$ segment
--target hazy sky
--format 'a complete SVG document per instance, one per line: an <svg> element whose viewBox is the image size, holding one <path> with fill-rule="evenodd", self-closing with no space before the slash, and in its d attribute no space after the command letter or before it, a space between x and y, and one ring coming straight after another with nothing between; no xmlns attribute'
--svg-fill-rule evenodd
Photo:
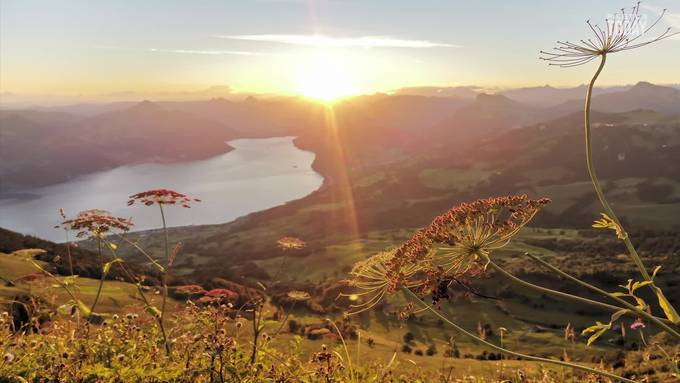
<svg viewBox="0 0 680 383"><path fill-rule="evenodd" d="M335 77L339 92L375 92L410 86L437 85L517 86L550 84L558 86L576 85L584 82L595 64L575 69L552 69L537 59L539 50L550 48L558 38L576 40L587 36L586 19L601 21L619 8L634 6L634 0L574 1L487 1L309 0L195 1L71 0L0 0L0 87L3 92L71 94L101 94L131 90L148 92L197 90L216 85L228 85L239 91L295 93L323 82L325 77ZM645 80L658 83L680 83L680 39L673 39L634 51L613 55L601 84L625 84ZM670 11L665 23L680 29L680 0L654 0L642 3L646 12L666 7Z"/></svg>

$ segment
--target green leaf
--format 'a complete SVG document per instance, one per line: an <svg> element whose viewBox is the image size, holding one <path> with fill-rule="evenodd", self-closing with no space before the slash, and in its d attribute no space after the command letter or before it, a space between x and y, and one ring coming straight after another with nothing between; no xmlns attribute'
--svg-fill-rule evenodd
<svg viewBox="0 0 680 383"><path fill-rule="evenodd" d="M677 312L670 303L664 295L661 289L657 287L654 287L659 303L666 316L672 323L676 324L680 324L680 317Z"/></svg>
<svg viewBox="0 0 680 383"><path fill-rule="evenodd" d="M157 307L149 305L149 306L146 307L146 311L153 316L157 318L159 318L160 317L162 313L161 312Z"/></svg>
<svg viewBox="0 0 680 383"><path fill-rule="evenodd" d="M117 258L113 260L104 264L103 269L103 274L106 275L108 274L112 265L116 263L121 263L124 261L120 258Z"/></svg>
<svg viewBox="0 0 680 383"><path fill-rule="evenodd" d="M88 306L83 302L77 299L76 304L79 310L83 315L85 318L90 317L92 314L92 312Z"/></svg>
<svg viewBox="0 0 680 383"><path fill-rule="evenodd" d="M615 297L623 297L628 296L630 295L625 293L619 292L615 292L608 294Z"/></svg>
<svg viewBox="0 0 680 383"><path fill-rule="evenodd" d="M653 283L652 281L644 281L640 282L635 282L632 284L631 291L635 291L641 287L643 287L649 285Z"/></svg>
<svg viewBox="0 0 680 383"><path fill-rule="evenodd" d="M658 270L659 272L661 268L660 264L659 266L656 266L653 271L651 278L651 280L655 280L654 279L656 276L658 272Z"/></svg>
<svg viewBox="0 0 680 383"><path fill-rule="evenodd" d="M596 325L591 326L583 330L582 334L593 333L588 339L587 344L589 346L602 335L611 328L611 323L607 324L604 324L600 322L596 322Z"/></svg>

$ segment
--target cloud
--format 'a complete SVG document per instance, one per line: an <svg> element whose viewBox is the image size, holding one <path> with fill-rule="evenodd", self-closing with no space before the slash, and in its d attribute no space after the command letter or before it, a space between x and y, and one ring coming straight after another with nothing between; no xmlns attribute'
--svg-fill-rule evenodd
<svg viewBox="0 0 680 383"><path fill-rule="evenodd" d="M256 35L215 35L214 37L227 39L266 42L296 45L326 47L349 47L372 48L456 48L461 46L452 44L422 40L399 39L383 36L341 37L333 37L321 35L268 34L258 34Z"/></svg>
<svg viewBox="0 0 680 383"><path fill-rule="evenodd" d="M259 56L272 55L270 54L261 52L243 51L219 50L200 50L178 49L167 49L151 48L147 51L151 52L162 53L189 54L198 55L228 55L251 56Z"/></svg>

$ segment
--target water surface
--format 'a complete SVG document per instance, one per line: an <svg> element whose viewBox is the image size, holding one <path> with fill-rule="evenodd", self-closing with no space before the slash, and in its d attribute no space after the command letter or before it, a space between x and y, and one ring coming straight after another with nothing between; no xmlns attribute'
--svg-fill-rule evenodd
<svg viewBox="0 0 680 383"><path fill-rule="evenodd" d="M114 215L127 218L132 217L136 230L156 228L160 226L158 207L125 206L129 196L137 192L155 188L170 188L202 200L188 209L173 207L166 208L166 217L170 226L177 226L224 223L246 214L280 205L288 201L300 198L316 190L322 184L323 178L310 168L315 154L295 148L292 137L262 139L242 139L228 142L235 150L206 160L168 164L148 164L125 166L84 176L65 183L30 190L0 197L0 227L57 241L65 241L64 230L53 228L60 222L59 209L63 208L69 216L83 210L96 208L108 210Z"/></svg>

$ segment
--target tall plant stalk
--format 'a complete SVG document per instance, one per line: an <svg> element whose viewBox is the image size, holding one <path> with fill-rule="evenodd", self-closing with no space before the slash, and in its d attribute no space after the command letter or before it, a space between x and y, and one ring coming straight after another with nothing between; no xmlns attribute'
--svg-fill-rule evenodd
<svg viewBox="0 0 680 383"><path fill-rule="evenodd" d="M171 261L170 260L169 237L167 229L166 221L164 212L162 204L158 204L160 211L162 221L164 236L164 246L166 263L166 267L161 271L162 293L162 299L160 317L159 321L162 329L164 329L164 323L166 311L166 305L168 293L167 280L168 270L170 266ZM170 354L170 348L164 333L163 336L164 336L165 348L169 356Z"/></svg>
<svg viewBox="0 0 680 383"><path fill-rule="evenodd" d="M100 297L106 275L104 268L104 263L102 251L102 239L97 237L98 251L98 256L100 264L101 275L96 294L93 302L90 308L90 313L94 313Z"/></svg>
<svg viewBox="0 0 680 383"><path fill-rule="evenodd" d="M634 305L615 295L590 284L565 272L545 261L529 253L525 253L525 255L541 265L561 276L597 293L610 298L614 300L632 312L653 322L665 331L677 339L680 339L680 333L671 327L664 321L654 316Z"/></svg>
<svg viewBox="0 0 680 383"><path fill-rule="evenodd" d="M609 311L615 312L626 309L626 308L586 298L556 290L551 289L531 283L515 276L494 262L489 257L486 260L489 267L493 268L502 276L514 283L519 285L536 291L540 293L564 299L573 301L577 303L585 304L603 309ZM592 291L594 287L595 291L608 297L612 297L610 294L586 283ZM660 318L647 314L655 320L661 321L665 323L673 323L664 318ZM524 254L538 261L547 267L547 262L539 260L532 255ZM628 308L628 314L638 316L640 313ZM577 278L570 276L570 279L576 280ZM585 282L578 280L579 285Z"/></svg>
<svg viewBox="0 0 680 383"><path fill-rule="evenodd" d="M533 356L524 354L506 349L482 339L453 322L441 314L430 305L425 302L408 288L401 289L411 298L416 301L433 314L459 332L478 343L504 354L513 356L528 360L539 362L548 363L583 371L610 378L616 381L631 383L637 383L636 381L629 379L607 372L581 365L563 361Z"/></svg>
<svg viewBox="0 0 680 383"><path fill-rule="evenodd" d="M667 317L674 323L680 323L680 317L663 293L661 289L654 284L640 257L616 214L609 204L595 170L592 155L591 122L591 110L592 94L594 86L606 63L607 54L602 52L600 63L589 84L585 101L584 119L586 155L587 169L599 201L608 216L613 220L620 230L620 237L624 243L633 261L637 267L644 280L652 282L649 286L656 296Z"/></svg>

